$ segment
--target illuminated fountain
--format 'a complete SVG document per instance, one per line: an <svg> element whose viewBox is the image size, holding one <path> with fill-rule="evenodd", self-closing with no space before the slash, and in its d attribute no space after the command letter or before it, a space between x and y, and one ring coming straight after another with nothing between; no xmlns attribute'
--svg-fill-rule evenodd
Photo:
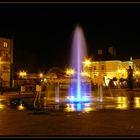
<svg viewBox="0 0 140 140"><path fill-rule="evenodd" d="M82 102L90 102L91 100L91 99L87 97L89 97L91 93L90 82L87 82L87 79L85 77L81 77L82 67L82 63L85 59L87 56L86 43L83 30L82 29L79 25L77 25L74 31L72 43L71 58L71 68L75 70L76 74L71 78L69 89L69 96L68 101L71 102L77 103ZM79 108L81 108L79 104L78 103Z"/></svg>
<svg viewBox="0 0 140 140"><path fill-rule="evenodd" d="M92 90L91 89L91 82L89 78L88 80L86 76L82 77L81 74L83 70L82 63L87 57L87 48L83 30L82 29L78 24L74 30L72 43L71 58L71 67L75 72L75 74L71 76L70 84L68 93L69 95L67 100L69 103L67 107L68 110L72 110L81 111L89 109L90 107L93 108L103 108L104 105L108 105L110 107L114 106L116 101L114 99L111 93L111 97L104 96L103 93L103 87L102 82L103 78L102 73L99 73L98 80L99 82L100 80L98 87L97 96L98 97L94 98L94 94Z"/></svg>
<svg viewBox="0 0 140 140"><path fill-rule="evenodd" d="M87 56L87 47L85 39L83 30L82 29L79 25L77 25L73 33L73 37L71 49L71 59L70 64L71 70L74 70L74 73L70 75L70 82L69 84L68 93L66 92L67 100L63 95L60 86L58 81L57 83L57 79L50 81L52 80L49 81L44 99L44 103L43 108L48 109L52 104L55 109L59 109L62 107L64 107L66 111L89 111L93 110L106 108L127 109L128 107L128 102L126 98L122 97L113 97L113 95L111 89L109 88L108 92L107 89L103 89L103 83L102 81L103 77L103 73L101 72L99 73L98 80L98 87L97 91L92 91L91 86L91 77L83 76L82 74L84 69L82 63L86 60ZM110 95L105 95L105 92L109 93ZM137 98L137 102L139 103L139 101Z"/></svg>

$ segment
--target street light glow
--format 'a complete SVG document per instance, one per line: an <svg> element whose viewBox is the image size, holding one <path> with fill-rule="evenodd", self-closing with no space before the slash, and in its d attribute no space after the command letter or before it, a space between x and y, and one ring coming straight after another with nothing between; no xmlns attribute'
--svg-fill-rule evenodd
<svg viewBox="0 0 140 140"><path fill-rule="evenodd" d="M66 72L66 74L71 75L73 75L75 73L74 69L67 69Z"/></svg>
<svg viewBox="0 0 140 140"><path fill-rule="evenodd" d="M84 62L85 66L90 66L91 64L91 60L90 59L86 59Z"/></svg>
<svg viewBox="0 0 140 140"><path fill-rule="evenodd" d="M23 71L21 72L20 70L19 75L21 77L26 77L27 73L28 72Z"/></svg>
<svg viewBox="0 0 140 140"><path fill-rule="evenodd" d="M43 73L41 73L39 75L41 79L43 77Z"/></svg>

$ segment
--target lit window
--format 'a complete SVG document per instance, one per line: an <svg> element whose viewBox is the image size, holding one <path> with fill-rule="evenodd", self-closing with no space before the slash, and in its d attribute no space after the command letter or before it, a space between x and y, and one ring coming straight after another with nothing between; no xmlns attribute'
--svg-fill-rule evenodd
<svg viewBox="0 0 140 140"><path fill-rule="evenodd" d="M7 48L8 47L8 43L6 42L4 42L4 47Z"/></svg>

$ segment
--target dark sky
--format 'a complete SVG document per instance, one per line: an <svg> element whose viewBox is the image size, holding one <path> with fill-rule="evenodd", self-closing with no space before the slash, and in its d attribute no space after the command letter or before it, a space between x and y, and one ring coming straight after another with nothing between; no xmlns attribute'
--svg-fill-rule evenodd
<svg viewBox="0 0 140 140"><path fill-rule="evenodd" d="M37 69L48 69L52 67L57 66L63 69L69 65L70 49L71 48L70 43L73 31L76 25L79 24L81 25L84 31L87 43L88 51L89 56L93 56L96 51L100 48L105 48L111 46L117 49L117 54L120 58L133 56L134 58L138 58L140 53L140 4L97 4L93 3L87 4L50 4L46 3L42 4L4 4L0 3L0 37L10 37L14 34L14 63L16 69L27 69L30 71Z"/></svg>

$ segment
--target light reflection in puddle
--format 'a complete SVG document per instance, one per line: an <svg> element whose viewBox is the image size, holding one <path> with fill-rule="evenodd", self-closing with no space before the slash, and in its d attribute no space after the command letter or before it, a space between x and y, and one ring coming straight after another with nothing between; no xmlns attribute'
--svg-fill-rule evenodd
<svg viewBox="0 0 140 140"><path fill-rule="evenodd" d="M3 104L4 99L1 98L0 101L0 110L2 110L6 108L5 104Z"/></svg>
<svg viewBox="0 0 140 140"><path fill-rule="evenodd" d="M140 109L140 97L134 97L134 108L136 109Z"/></svg>
<svg viewBox="0 0 140 140"><path fill-rule="evenodd" d="M133 100L129 100L130 98L122 96L117 96L119 97L114 97L114 99L112 100L109 98L104 98L103 102L87 102L89 103L84 102L70 103L54 104L53 107L54 110L59 110L63 111L61 110L68 112L76 112L74 111L88 112L102 110L106 109L121 110L136 109L140 109L140 97L134 97ZM22 103L20 100L19 103L20 104L15 105L14 102L12 102L15 107L16 105L16 109L19 110L27 110L28 106L28 105L24 103L26 102ZM3 109L5 109L6 105L6 103L5 105L2 99L0 99L0 110ZM17 100L14 101L17 103ZM49 110L49 105L48 108Z"/></svg>
<svg viewBox="0 0 140 140"><path fill-rule="evenodd" d="M129 103L128 98L123 96L118 96L120 97L115 97L115 99L113 103L112 100L105 99L104 102L100 102L84 103L77 103L77 104L75 103L67 104L67 108L66 106L65 111L69 112L72 111L83 111L87 112L86 111L88 112L97 110L108 109L115 109L113 110L117 109L116 110L120 109L121 110L125 110L129 108Z"/></svg>
<svg viewBox="0 0 140 140"><path fill-rule="evenodd" d="M91 103L68 103L70 104L66 104L66 109L65 107L64 111L69 112L76 111L89 112L97 109L93 107L91 107Z"/></svg>
<svg viewBox="0 0 140 140"><path fill-rule="evenodd" d="M23 104L22 103L16 107L18 108L16 109L21 110L25 110L25 108Z"/></svg>
<svg viewBox="0 0 140 140"><path fill-rule="evenodd" d="M128 98L123 96L117 96L119 97L115 97L118 104L119 103L126 103L127 102L128 104Z"/></svg>
<svg viewBox="0 0 140 140"><path fill-rule="evenodd" d="M117 104L116 109L120 109L125 110L129 108L129 107L128 103L119 103L121 104Z"/></svg>
<svg viewBox="0 0 140 140"><path fill-rule="evenodd" d="M116 109L120 109L125 110L129 108L129 104L127 103L129 103L128 98L123 96L118 96L120 97L116 97L116 103L117 101L116 108Z"/></svg>
<svg viewBox="0 0 140 140"><path fill-rule="evenodd" d="M111 104L109 105L105 105L104 109L105 108L106 109L114 109L115 108L115 104Z"/></svg>
<svg viewBox="0 0 140 140"><path fill-rule="evenodd" d="M0 110L6 109L5 108L6 106L5 105L0 103Z"/></svg>

